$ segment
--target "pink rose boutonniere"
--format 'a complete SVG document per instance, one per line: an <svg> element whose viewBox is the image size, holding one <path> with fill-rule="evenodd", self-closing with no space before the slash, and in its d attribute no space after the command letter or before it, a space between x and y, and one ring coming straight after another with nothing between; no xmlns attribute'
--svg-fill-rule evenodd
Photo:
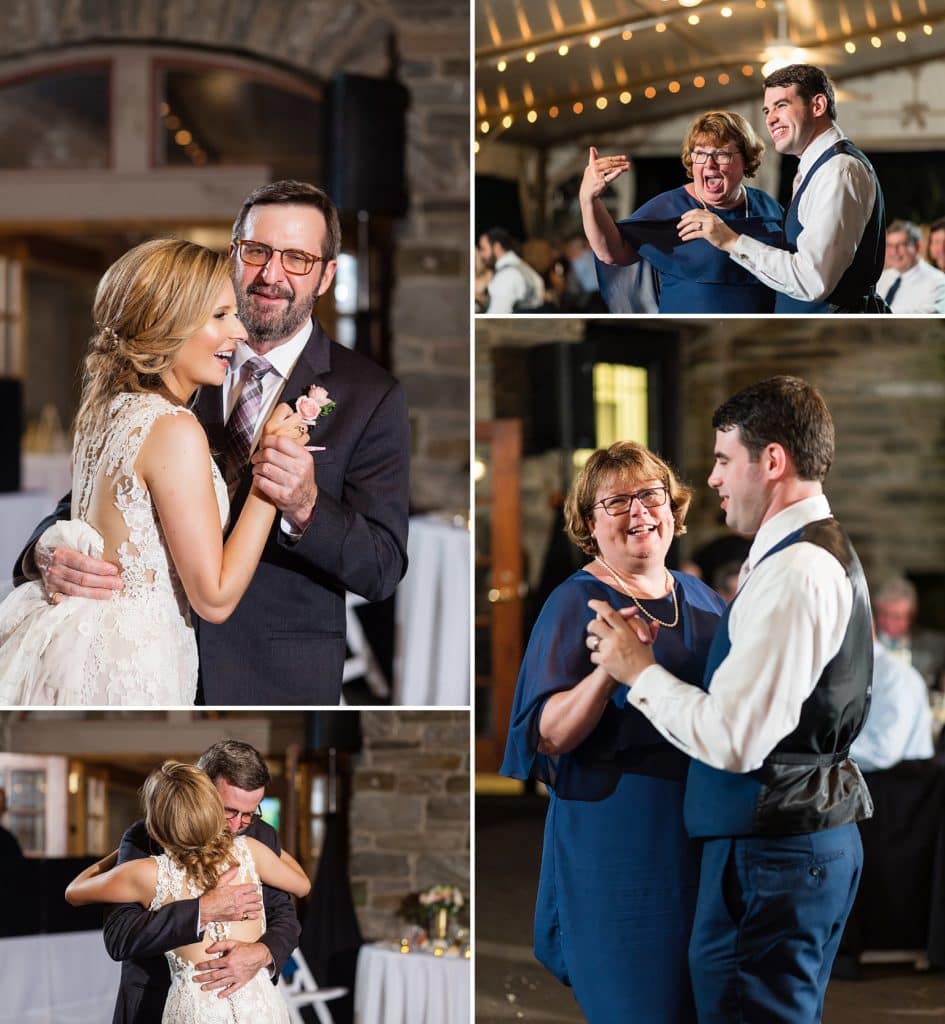
<svg viewBox="0 0 945 1024"><path fill-rule="evenodd" d="M295 410L307 424L314 425L319 418L328 414L334 410L336 403L332 400L324 387L316 385L310 385L305 393L296 400Z"/></svg>

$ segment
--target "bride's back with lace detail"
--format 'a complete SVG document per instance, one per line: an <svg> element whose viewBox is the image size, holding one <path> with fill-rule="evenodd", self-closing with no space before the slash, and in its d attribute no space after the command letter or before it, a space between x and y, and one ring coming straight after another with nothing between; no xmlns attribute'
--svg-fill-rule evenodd
<svg viewBox="0 0 945 1024"><path fill-rule="evenodd" d="M107 600L72 597L50 606L40 583L22 585L5 601L0 619L0 703L59 705L192 705L197 683L197 649L187 598L170 553L152 497L136 468L145 442L157 421L166 416L194 416L190 411L152 392L122 393L111 400L103 428L92 436L77 436L74 448L72 519L57 523L42 536L46 548L61 546L116 563L125 587ZM228 507L226 488L217 467L207 458L222 527ZM171 463L164 472L175 473Z"/></svg>
<svg viewBox="0 0 945 1024"><path fill-rule="evenodd" d="M273 986L265 969L261 970L242 988L231 997L221 998L216 991L204 991L194 980L195 964L214 958L205 951L216 942L229 939L245 942L256 942L265 931L265 910L260 919L247 921L207 923L202 940L165 953L172 977L162 1021L169 1024L289 1024L288 1012L277 989ZM149 909L153 911L173 901L198 898L204 892L177 861L165 853L155 857L157 868L156 892ZM238 870L234 883L253 883L261 893L261 884L251 852L244 838L236 836L233 845L233 854Z"/></svg>
<svg viewBox="0 0 945 1024"><path fill-rule="evenodd" d="M190 411L154 393L122 393L112 400L105 428L98 436L75 438L71 518L83 520L100 535L103 546L102 558L116 563L120 569L127 596L140 597L156 590L172 592L183 616L188 614L187 602L161 532L159 520L146 487L137 474L136 465L141 449L157 419L166 415L193 415Z"/></svg>

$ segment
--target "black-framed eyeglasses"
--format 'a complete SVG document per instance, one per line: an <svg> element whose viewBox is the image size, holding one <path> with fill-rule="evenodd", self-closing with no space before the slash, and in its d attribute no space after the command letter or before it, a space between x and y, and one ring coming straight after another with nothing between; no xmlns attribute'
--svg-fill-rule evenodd
<svg viewBox="0 0 945 1024"><path fill-rule="evenodd" d="M651 509L665 504L668 489L664 486L657 487L648 488L629 494L620 494L609 496L590 506L589 512L600 506L608 516L619 516L629 512L634 500L639 501L644 508Z"/></svg>
<svg viewBox="0 0 945 1024"><path fill-rule="evenodd" d="M279 253L283 269L288 273L299 276L303 276L309 274L317 262L324 261L324 256L311 254L302 250L290 249L277 249L266 244L251 240L241 239L233 242L243 263L254 266L266 266L272 258L274 253Z"/></svg>
<svg viewBox="0 0 945 1024"><path fill-rule="evenodd" d="M253 812L241 812L234 808L224 807L224 813L227 820L231 822L238 818L240 819L240 826L244 828L251 824L254 819L261 817L261 812L259 806Z"/></svg>
<svg viewBox="0 0 945 1024"><path fill-rule="evenodd" d="M729 165L738 154L739 151L730 151L718 149L711 150L693 149L690 154L693 163L700 165L705 164L711 156L715 162L720 167Z"/></svg>

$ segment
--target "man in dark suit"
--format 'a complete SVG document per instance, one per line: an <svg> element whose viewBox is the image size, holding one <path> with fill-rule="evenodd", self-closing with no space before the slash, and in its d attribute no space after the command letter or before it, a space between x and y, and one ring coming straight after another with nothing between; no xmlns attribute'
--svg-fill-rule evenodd
<svg viewBox="0 0 945 1024"><path fill-rule="evenodd" d="M249 589L231 617L222 625L198 621L202 700L219 705L334 704L339 702L345 650L345 594L348 590L374 601L390 596L405 572L408 499L409 429L405 399L400 384L372 361L331 341L311 316L316 303L333 281L340 244L339 216L327 194L306 183L284 181L262 186L247 198L233 226L234 285L249 343L240 345L223 388L202 388L196 409L232 483L231 523L235 522L254 478L280 511ZM46 550L40 542L35 549L35 564L50 595L105 597L123 586L115 566L64 549ZM311 427L311 442L320 449L311 454L287 438L266 440L253 452L262 424L277 401L294 403L318 386L335 405ZM33 543L53 518L42 522L14 573L22 582L22 567L33 565ZM57 518L69 518L66 500L57 508ZM249 422L245 437L236 436L239 421Z"/></svg>
<svg viewBox="0 0 945 1024"><path fill-rule="evenodd" d="M165 951L199 941L208 922L257 919L265 907L266 931L256 944L229 940L208 946L208 955L225 954L197 966L203 971L194 980L229 996L266 966L274 982L297 944L300 928L289 894L263 885L262 903L253 884L235 884L235 866L222 876L216 887L197 899L172 902L154 912L144 910L139 904L121 904L109 913L104 928L105 947L113 959L122 961L121 983L112 1024L160 1024L170 980ZM223 800L228 826L233 834L247 834L280 853L277 833L256 813L270 777L261 755L248 744L228 740L215 744L196 762L212 779ZM119 863L162 853L162 849L147 833L143 819L126 829L119 848Z"/></svg>

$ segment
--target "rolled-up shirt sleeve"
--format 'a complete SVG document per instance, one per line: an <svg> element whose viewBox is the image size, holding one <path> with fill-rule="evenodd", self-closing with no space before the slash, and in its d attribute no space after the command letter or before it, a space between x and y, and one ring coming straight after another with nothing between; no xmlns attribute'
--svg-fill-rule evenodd
<svg viewBox="0 0 945 1024"><path fill-rule="evenodd" d="M712 676L709 692L688 686L658 665L645 669L630 690L629 703L638 708L664 737L691 756L719 769L744 773L758 768L774 747L798 725L801 709L828 662L836 655L843 640L852 609L852 587L841 564L823 549L808 543L796 543L771 556L753 570L731 610L728 626L732 648Z"/></svg>

